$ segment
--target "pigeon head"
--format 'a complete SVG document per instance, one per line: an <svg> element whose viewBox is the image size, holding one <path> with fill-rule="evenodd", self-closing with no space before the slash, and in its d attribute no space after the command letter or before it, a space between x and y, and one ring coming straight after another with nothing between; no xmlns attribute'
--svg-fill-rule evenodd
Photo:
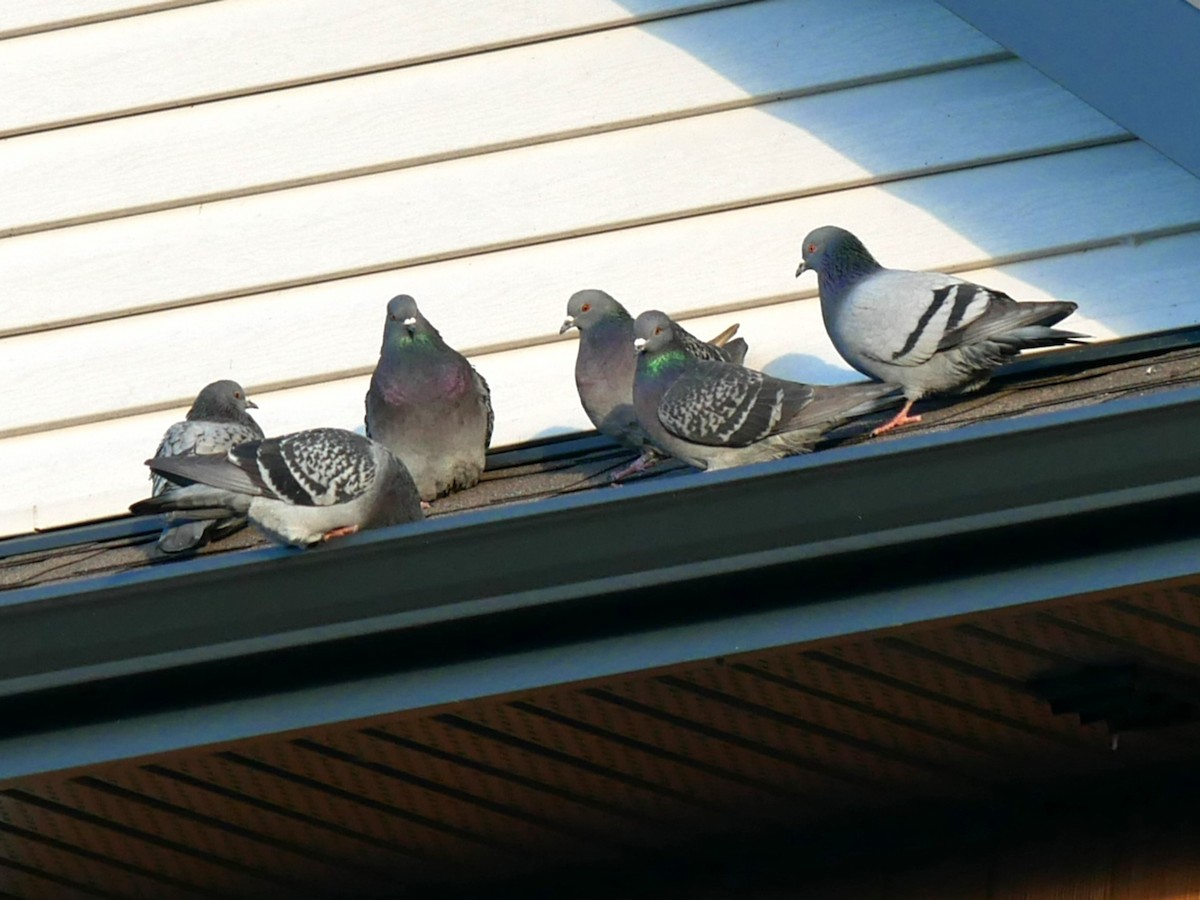
<svg viewBox="0 0 1200 900"><path fill-rule="evenodd" d="M634 324L634 347L641 353L656 353L666 350L675 349L678 342L674 323L665 313L655 310L649 310L639 315Z"/></svg>
<svg viewBox="0 0 1200 900"><path fill-rule="evenodd" d="M256 404L249 399L241 385L231 380L219 380L205 386L200 392L186 415L187 420L212 421L238 421L249 418L245 410L258 408Z"/></svg>
<svg viewBox="0 0 1200 900"><path fill-rule="evenodd" d="M880 268L878 263L858 238L847 230L834 226L823 226L812 231L805 237L802 247L802 260L796 272L797 277L807 270L816 270L820 279L836 283L851 282Z"/></svg>
<svg viewBox="0 0 1200 900"><path fill-rule="evenodd" d="M391 342L419 341L428 342L432 339L440 338L439 334L420 312L413 297L403 294L392 298L387 306L384 341L385 345Z"/></svg>
<svg viewBox="0 0 1200 900"><path fill-rule="evenodd" d="M592 325L605 320L629 320L629 314L621 304L608 294L603 291L593 289L579 290L569 298L566 317L560 330L560 335L575 327L583 332Z"/></svg>

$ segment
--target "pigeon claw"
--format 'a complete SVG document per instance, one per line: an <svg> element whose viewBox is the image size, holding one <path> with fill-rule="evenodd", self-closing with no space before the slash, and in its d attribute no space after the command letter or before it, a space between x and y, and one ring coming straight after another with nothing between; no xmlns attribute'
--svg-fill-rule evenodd
<svg viewBox="0 0 1200 900"><path fill-rule="evenodd" d="M914 400L908 400L894 418L874 429L871 433L872 436L878 436L905 425L922 422L922 415L910 416L908 414L913 405Z"/></svg>
<svg viewBox="0 0 1200 900"><path fill-rule="evenodd" d="M629 476L643 472L652 466L657 461L657 454L651 450L647 450L628 466L610 475L609 480L614 484Z"/></svg>
<svg viewBox="0 0 1200 900"><path fill-rule="evenodd" d="M359 529L359 525L349 525L336 528L324 533L322 540L326 542L339 537L343 537L357 533Z"/></svg>

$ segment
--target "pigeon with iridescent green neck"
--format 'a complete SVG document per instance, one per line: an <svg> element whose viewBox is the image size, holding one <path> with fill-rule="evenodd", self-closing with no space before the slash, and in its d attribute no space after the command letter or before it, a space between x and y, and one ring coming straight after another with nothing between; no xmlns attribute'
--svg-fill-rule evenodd
<svg viewBox="0 0 1200 900"><path fill-rule="evenodd" d="M611 476L614 481L648 468L656 456L645 432L639 424L633 406L633 384L637 354L633 346L633 318L620 303L604 291L589 289L576 292L568 301L567 316L559 333L578 328L580 336L575 369L575 381L582 406L597 430L642 453L634 463ZM704 342L675 325L686 352L695 358L719 360L739 364L745 359L747 343L741 338L732 339L738 327L735 323L710 342Z"/></svg>
<svg viewBox="0 0 1200 900"><path fill-rule="evenodd" d="M437 330L424 318L411 295L398 295L388 303L381 353L365 398L367 435L383 444L402 461L414 479L424 501L477 484L485 464L485 454L492 435L493 415L488 384L465 357L446 344Z"/></svg>
<svg viewBox="0 0 1200 900"><path fill-rule="evenodd" d="M817 271L821 308L826 330L838 352L851 366L871 378L903 387L906 403L893 419L876 429L876 435L922 418L908 415L914 402L927 394L960 393L975 390L987 383L994 369L1025 349L1075 343L1088 336L1051 327L1074 312L1078 304L1067 301L1017 301L1003 293L944 273L888 269L880 265L854 234L836 226L824 226L809 233L803 243L803 258L795 275L811 270Z"/></svg>
<svg viewBox="0 0 1200 900"><path fill-rule="evenodd" d="M170 426L164 434L155 454L157 458L197 454L222 453L239 444L264 438L263 431L246 410L257 407L247 396L241 385L231 380L221 380L206 385L199 393L183 420ZM246 520L240 515L217 520L211 519L189 520L186 514L171 514L155 546L163 553L179 553L193 550L208 541L228 534L244 525ZM180 485L152 472L152 496L171 495L180 490Z"/></svg>
<svg viewBox="0 0 1200 900"><path fill-rule="evenodd" d="M714 470L808 452L826 432L850 419L894 406L899 402L898 392L891 386L871 383L819 386L783 380L744 367L723 362L693 359L686 351L672 320L660 311L646 311L634 322L635 348L639 353L634 384L634 405L638 420L652 442L678 459L699 469Z"/></svg>

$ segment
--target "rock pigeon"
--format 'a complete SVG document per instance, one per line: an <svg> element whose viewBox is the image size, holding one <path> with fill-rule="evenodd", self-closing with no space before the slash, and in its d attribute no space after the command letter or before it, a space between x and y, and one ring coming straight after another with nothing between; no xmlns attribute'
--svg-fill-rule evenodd
<svg viewBox="0 0 1200 900"><path fill-rule="evenodd" d="M827 431L851 418L887 408L899 402L898 390L889 385L868 383L834 386L816 386L779 379L751 369L721 361L694 359L688 355L671 319L660 311L646 311L634 323L635 347L639 352L634 385L634 404L638 419L653 443L693 467L713 470L808 452Z"/></svg>
<svg viewBox="0 0 1200 900"><path fill-rule="evenodd" d="M180 488L131 505L134 513L184 511L196 517L222 518L233 514L246 516L271 539L283 544L301 547L360 531L424 518L415 484L403 464L381 444L340 428L317 428L274 438L241 443L225 453L153 458L146 462L154 471L181 484Z"/></svg>
<svg viewBox="0 0 1200 900"><path fill-rule="evenodd" d="M188 454L222 453L239 444L264 438L262 430L246 410L258 406L247 398L245 390L234 380L221 380L206 385L200 392L183 420L174 424L167 429L155 453L156 457L173 457ZM239 516L218 520L206 519L179 522L173 515L171 523L165 527L157 542L158 549L165 553L178 553L192 550L205 542L244 525L245 519ZM178 490L178 485L161 476L151 472L153 497Z"/></svg>
<svg viewBox="0 0 1200 900"><path fill-rule="evenodd" d="M634 449L645 452L634 463L611 476L613 482L647 468L656 457L645 432L639 424L633 406L633 384L638 355L633 345L634 319L619 302L602 290L580 290L569 298L566 318L560 330L560 335L575 327L580 333L575 370L575 381L582 406L597 430ZM698 359L709 359L741 364L747 352L745 339L730 340L739 327L735 324L706 344L676 324L675 329L687 353Z"/></svg>
<svg viewBox="0 0 1200 900"><path fill-rule="evenodd" d="M833 225L812 230L803 242L803 259L795 275L811 269L817 272L821 308L826 329L839 354L858 371L874 379L903 387L906 403L894 418L875 430L876 435L922 418L908 414L914 402L927 394L968 392L980 388L989 380L992 370L1024 349L1080 342L1087 335L1050 328L1076 310L1077 303L1066 301L1016 301L1005 294L944 273L887 269L879 264L855 235Z"/></svg>
<svg viewBox="0 0 1200 900"><path fill-rule="evenodd" d="M433 326L422 316L412 296L398 295L388 303L381 353L366 395L366 434L392 451L410 471L425 502L478 483L493 430L493 413L488 384L465 357L447 345Z"/></svg>

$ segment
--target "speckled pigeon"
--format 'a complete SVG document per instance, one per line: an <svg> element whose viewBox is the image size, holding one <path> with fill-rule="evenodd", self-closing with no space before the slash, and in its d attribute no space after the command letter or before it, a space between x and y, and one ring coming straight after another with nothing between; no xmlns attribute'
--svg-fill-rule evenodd
<svg viewBox="0 0 1200 900"><path fill-rule="evenodd" d="M599 431L643 453L634 463L611 476L614 481L647 468L656 456L633 408L633 383L638 355L633 346L633 318L620 303L604 291L589 289L576 292L569 298L566 317L559 334L576 327L581 332L575 368L575 380L581 403L587 415ZM686 352L697 359L709 359L741 364L748 349L744 338L731 339L739 327L734 324L708 343L701 341L676 324L675 329Z"/></svg>
<svg viewBox="0 0 1200 900"><path fill-rule="evenodd" d="M672 320L660 311L646 311L634 323L635 346L639 353L634 384L634 404L638 420L654 443L677 458L697 468L713 470L807 452L828 431L847 420L898 404L898 391L892 386L870 383L830 386L817 386L778 379L752 369L719 361L692 359L685 350Z"/></svg>
<svg viewBox="0 0 1200 900"><path fill-rule="evenodd" d="M225 453L154 458L146 462L154 471L187 486L134 504L130 509L136 513L186 510L190 515L217 518L233 514L244 515L275 542L302 547L363 530L422 519L423 515L415 484L403 464L381 444L340 428L320 428L240 444Z"/></svg>
<svg viewBox="0 0 1200 900"><path fill-rule="evenodd" d="M944 273L887 269L879 264L855 235L833 225L812 230L803 242L803 258L796 276L810 269L816 270L824 325L836 349L852 367L872 378L902 387L907 401L895 417L875 430L875 435L922 418L908 414L914 402L927 394L968 392L982 387L989 380L992 370L1024 349L1076 343L1088 336L1051 327L1075 311L1078 304L1067 301L1017 301L1005 294Z"/></svg>
<svg viewBox="0 0 1200 900"><path fill-rule="evenodd" d="M493 427L493 413L488 384L465 357L447 345L435 328L424 318L411 295L398 295L388 303L381 353L366 395L366 433L392 451L410 471L424 501L477 484L485 464L485 452L490 443Z"/></svg>
<svg viewBox="0 0 1200 900"><path fill-rule="evenodd" d="M172 457L187 454L221 453L243 442L264 438L262 430L246 410L258 406L247 398L245 390L234 380L221 380L206 385L197 396L184 420L174 424L167 429L155 453L156 457ZM173 516L157 541L157 548L164 553L178 553L192 550L210 539L216 538L244 525L245 517L181 521L184 517ZM151 473L152 495L157 496L178 490L178 486L162 476Z"/></svg>

